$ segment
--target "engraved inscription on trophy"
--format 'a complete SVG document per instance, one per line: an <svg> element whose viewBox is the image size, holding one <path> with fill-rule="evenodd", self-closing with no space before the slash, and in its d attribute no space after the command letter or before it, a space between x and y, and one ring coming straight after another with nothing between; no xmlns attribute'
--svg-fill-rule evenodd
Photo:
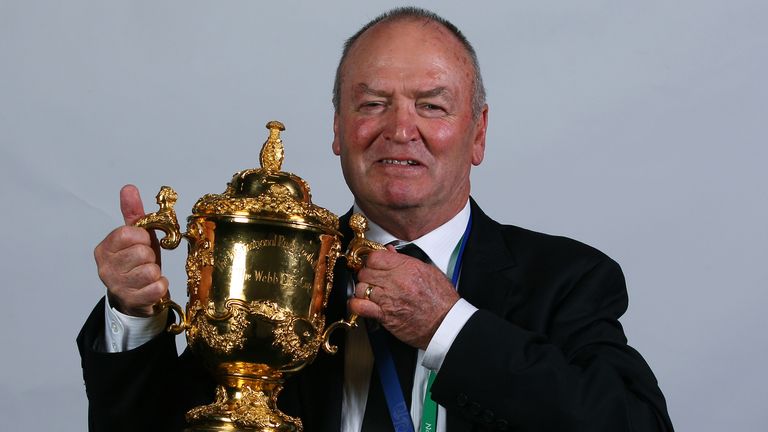
<svg viewBox="0 0 768 432"><path fill-rule="evenodd" d="M215 264L212 275L213 281L210 298L219 305L217 312L222 312L223 302L229 299L239 299L243 300L255 298L274 302L288 307L301 316L309 318L315 270L318 260L319 241L315 232L294 231L278 226L262 233L263 237L253 239L257 234L250 232L250 240L244 236L250 227L242 224L226 228L220 222L219 231L227 233L214 248Z"/></svg>

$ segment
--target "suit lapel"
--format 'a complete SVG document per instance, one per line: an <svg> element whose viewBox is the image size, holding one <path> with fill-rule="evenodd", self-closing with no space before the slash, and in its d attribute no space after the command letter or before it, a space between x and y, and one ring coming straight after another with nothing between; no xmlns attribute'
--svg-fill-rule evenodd
<svg viewBox="0 0 768 432"><path fill-rule="evenodd" d="M462 264L459 286L459 294L466 300L478 308L489 310L502 316L505 312L512 284L511 273L516 264L514 257L508 248L499 232L499 224L484 214L473 200L471 199L472 225Z"/></svg>
<svg viewBox="0 0 768 432"><path fill-rule="evenodd" d="M470 198L472 217L472 225L464 254L458 290L461 297L478 308L490 311L503 317L508 309L508 304L511 300L515 284L512 278L515 267L515 258L504 241L500 231L499 224L485 215L476 203ZM446 424L448 432L468 432L473 430L473 425L466 419L455 412L447 412Z"/></svg>

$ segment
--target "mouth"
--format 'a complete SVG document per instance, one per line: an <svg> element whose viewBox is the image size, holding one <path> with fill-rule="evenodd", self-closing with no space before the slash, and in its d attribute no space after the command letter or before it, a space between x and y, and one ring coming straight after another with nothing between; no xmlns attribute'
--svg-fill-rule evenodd
<svg viewBox="0 0 768 432"><path fill-rule="evenodd" d="M400 159L383 159L379 161L379 163L387 165L406 166L416 166L421 164L417 161L408 159L398 160Z"/></svg>

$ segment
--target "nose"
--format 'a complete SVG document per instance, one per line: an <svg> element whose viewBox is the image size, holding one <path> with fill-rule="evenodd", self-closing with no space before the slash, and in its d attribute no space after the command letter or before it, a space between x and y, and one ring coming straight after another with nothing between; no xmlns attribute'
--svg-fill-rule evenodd
<svg viewBox="0 0 768 432"><path fill-rule="evenodd" d="M418 141L420 136L417 123L417 116L414 108L405 104L394 104L390 110L385 131L385 138L396 143L406 144L412 142Z"/></svg>

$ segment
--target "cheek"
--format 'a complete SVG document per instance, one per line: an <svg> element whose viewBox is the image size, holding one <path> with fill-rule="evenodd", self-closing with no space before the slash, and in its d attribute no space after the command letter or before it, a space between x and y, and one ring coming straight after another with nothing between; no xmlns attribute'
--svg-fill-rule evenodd
<svg viewBox="0 0 768 432"><path fill-rule="evenodd" d="M464 131L456 124L443 120L435 122L429 122L420 128L423 136L426 138L429 151L435 156L439 156L447 153L451 153L455 156L458 151L457 147L459 142L463 142L464 138Z"/></svg>
<svg viewBox="0 0 768 432"><path fill-rule="evenodd" d="M473 152L474 148L470 137L472 129L468 123L461 122L453 123L442 122L432 124L429 131L430 140L428 145L429 151L433 157L441 162L436 166L442 171L443 175L449 175L452 177L463 178L469 170L473 157Z"/></svg>
<svg viewBox="0 0 768 432"><path fill-rule="evenodd" d="M367 147L374 138L380 134L381 128L380 122L373 118L357 118L350 123L352 134L352 138L357 146L363 147Z"/></svg>
<svg viewBox="0 0 768 432"><path fill-rule="evenodd" d="M342 152L351 158L359 158L373 143L381 133L381 126L375 119L367 118L355 118L347 121L345 125L343 137L344 144L342 147Z"/></svg>
<svg viewBox="0 0 768 432"><path fill-rule="evenodd" d="M451 142L456 140L457 131L455 126L444 122L439 122L439 123L431 125L429 132L429 136L433 137L434 143L442 148L449 146Z"/></svg>

